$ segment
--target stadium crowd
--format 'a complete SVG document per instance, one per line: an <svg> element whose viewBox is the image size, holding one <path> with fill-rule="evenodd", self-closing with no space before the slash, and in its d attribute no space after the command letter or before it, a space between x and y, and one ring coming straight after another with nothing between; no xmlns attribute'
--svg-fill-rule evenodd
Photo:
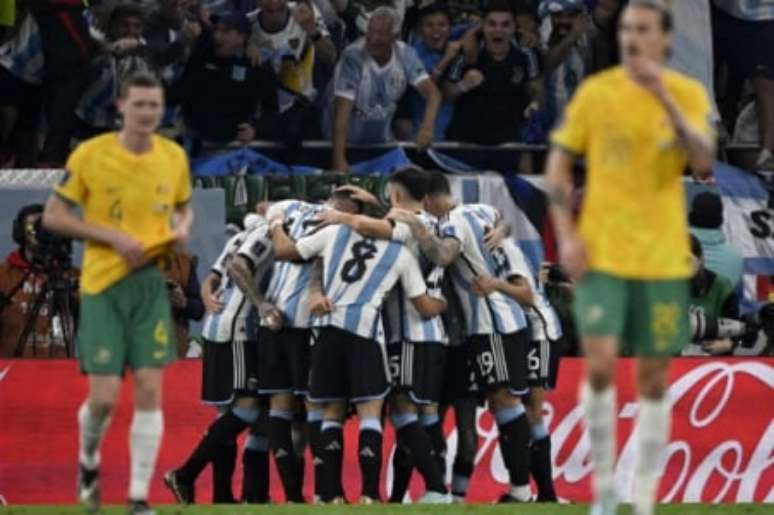
<svg viewBox="0 0 774 515"><path fill-rule="evenodd" d="M0 168L61 167L73 143L117 127L115 104L118 83L134 71L149 70L162 79L168 96L165 131L182 142L191 155L232 142L277 141L293 147L303 140L326 138L332 140L331 170L347 171L346 144L414 141L423 148L438 140L492 145L510 142L543 143L581 79L618 61L614 27L626 0L422 0L416 3L406 0L99 0L15 1L9 27L0 30ZM670 65L702 82L717 97L716 124L725 141L757 144L761 149L743 166L763 170L774 169L774 63L769 49L774 45L774 6L767 2L743 2L736 0L684 0L672 3L675 31Z"/></svg>

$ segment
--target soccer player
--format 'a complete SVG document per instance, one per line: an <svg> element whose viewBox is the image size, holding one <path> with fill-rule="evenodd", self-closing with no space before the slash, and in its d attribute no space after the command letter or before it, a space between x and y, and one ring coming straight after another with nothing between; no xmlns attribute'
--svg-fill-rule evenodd
<svg viewBox="0 0 774 515"><path fill-rule="evenodd" d="M427 493L420 502L433 503L449 501L444 481L445 462L441 460L445 452L445 444L437 408L441 397L447 338L440 315L424 320L399 285L395 290L388 295L385 306L387 315L389 367L395 389L389 399L391 419L397 433L399 449L395 455L397 466L390 502L401 502L405 494L412 470L411 462L416 465L425 482ZM428 294L435 298L445 300L440 290L445 270L423 257L409 227L402 223L396 223L388 218L380 219L331 211L320 216L326 223L344 223L364 236L403 242L418 261L428 287ZM393 173L389 180L390 204L414 212L431 231L437 232L437 219L423 210L422 201L426 193L427 173L419 169L407 168ZM401 468L401 459L408 464ZM356 187L344 186L349 190Z"/></svg>
<svg viewBox="0 0 774 515"><path fill-rule="evenodd" d="M309 299L313 264L306 262L278 261L273 264L271 278L266 291L266 300L276 307L282 319L282 327L278 332L271 329L272 321L262 317L260 323L257 352L259 393L270 396L269 430L271 447L288 502L303 502L303 455L295 456L290 423L294 420L297 396L305 396L308 391L310 345L311 341ZM343 212L359 212L362 206L346 192L333 192L327 204L313 204L297 200L289 200L275 203L267 210L267 217L284 219L287 233L294 242L309 235L320 226L315 217L323 211L334 209ZM236 282L252 299L259 294L250 269L252 265L240 257L234 262ZM306 412L311 444L314 453L323 418L322 407L309 402ZM316 490L322 480L317 477L315 483ZM320 467L315 467L316 475L319 477Z"/></svg>
<svg viewBox="0 0 774 515"><path fill-rule="evenodd" d="M241 259L251 262L251 279L256 282L270 269L272 262L271 247L266 220L252 213L246 217L245 230L232 237L227 243L202 286L202 294L208 313L202 332L204 343L202 394L204 402L222 408L219 417L213 421L191 455L182 466L165 474L164 481L179 503L188 504L195 503L194 487L196 479L209 462L213 463L213 503L234 503L231 481L237 451L236 438L245 428L252 427L242 455L245 469L242 500L249 502L268 502L268 441L258 430L259 402L257 398L256 357L257 350L255 322L251 316L256 304L259 312L271 315L275 308L258 294L256 298L246 295L234 279L234 261Z"/></svg>
<svg viewBox="0 0 774 515"><path fill-rule="evenodd" d="M360 421L359 455L363 484L361 502L370 504L380 500L379 484L382 452L382 434L381 417L383 401L390 389L384 345L381 308L385 295L399 281L419 313L425 317L432 317L443 311L446 302L427 296L427 287L416 260L400 242L364 238L344 225L330 225L293 244L282 229L282 222L276 219L272 224L277 259L306 259L323 256L323 296L310 301L312 313L324 311L324 315L316 316L313 323L319 330L313 351L309 383L309 400L325 404L320 444L324 483L320 489L322 502L334 502L341 491L341 469L343 453L342 425L348 400L355 404ZM318 310L317 303L324 305L324 309Z"/></svg>
<svg viewBox="0 0 774 515"><path fill-rule="evenodd" d="M479 275L473 283L473 290L477 295L485 296L494 291L499 291L514 298L524 309L530 323L531 335L527 357L529 394L525 399L527 414L531 424L532 440L530 447L530 472L534 479L538 489L537 502L558 502L553 485L550 436L543 420L543 403L546 389L553 389L556 384L560 356L559 339L562 335L559 319L554 309L550 304L535 279L522 251L513 240L505 240L492 251L496 266L497 276Z"/></svg>
<svg viewBox="0 0 774 515"><path fill-rule="evenodd" d="M511 476L512 488L499 500L526 502L531 499L529 484L529 454L530 426L521 399L527 392L526 358L529 335L526 318L522 309L517 302L508 296L496 291L484 297L477 296L472 290L475 277L484 274L496 276L496 264L487 242L487 233L492 231L501 219L499 212L491 206L480 204L455 206L448 181L441 172L432 172L424 208L439 218L449 217L441 224L441 237L430 232L414 214L407 211L394 209L391 216L409 225L423 253L439 263L452 264L451 272L465 315L469 350L475 363L474 367L479 388L486 394L490 410L495 417L500 433L500 445L506 455L504 460Z"/></svg>
<svg viewBox="0 0 774 515"><path fill-rule="evenodd" d="M637 436L638 461L635 469L634 512L638 515L652 515L660 472L661 454L670 432L670 406L664 396L667 384L669 357L688 340L688 279L692 271L681 174L687 163L701 181L710 177L715 145L710 122L711 109L707 94L699 83L663 67L671 44L671 15L663 2L654 0L631 0L623 11L618 31L623 65L593 76L582 84L565 112L564 120L551 136L552 147L547 164L547 183L563 266L577 280L576 313L587 360L587 379L580 393L589 428L595 475L595 515L615 514L616 496L614 483L616 408L614 383L615 359L619 345L627 345L639 352L636 380L640 395ZM578 157L585 157L587 176L579 227L574 226L571 212L572 164Z"/></svg>
<svg viewBox="0 0 774 515"><path fill-rule="evenodd" d="M176 357L170 307L165 281L155 262L175 245L186 244L193 219L193 211L189 204L191 189L186 155L176 143L154 134L164 110L163 88L152 75L138 74L130 77L121 84L117 105L123 119L121 129L80 143L67 161L65 177L46 204L42 220L47 230L86 241L81 280L81 304L78 345L81 369L89 376L89 394L78 412L79 438L79 497L91 512L99 509L99 448L117 400L124 370L128 366L133 372L135 410L130 430L130 458L129 513L152 514L147 498L163 431L161 404L163 368ZM76 215L72 209L80 205L82 216Z"/></svg>

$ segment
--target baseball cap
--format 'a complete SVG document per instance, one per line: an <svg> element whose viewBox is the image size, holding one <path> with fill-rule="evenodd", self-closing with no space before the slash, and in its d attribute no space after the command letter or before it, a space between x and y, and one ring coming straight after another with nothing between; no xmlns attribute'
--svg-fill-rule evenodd
<svg viewBox="0 0 774 515"><path fill-rule="evenodd" d="M209 18L213 24L221 23L248 36L251 31L251 26L249 21L246 16L240 13L231 11L218 14L214 14Z"/></svg>
<svg viewBox="0 0 774 515"><path fill-rule="evenodd" d="M696 195L693 200L689 214L689 223L692 227L713 229L718 228L723 225L723 208L721 199L717 194L710 192L703 192Z"/></svg>

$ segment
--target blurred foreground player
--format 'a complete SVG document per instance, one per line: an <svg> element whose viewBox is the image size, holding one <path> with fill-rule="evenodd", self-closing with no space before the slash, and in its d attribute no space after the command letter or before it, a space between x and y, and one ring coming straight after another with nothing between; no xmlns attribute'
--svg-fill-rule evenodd
<svg viewBox="0 0 774 515"><path fill-rule="evenodd" d="M614 382L615 358L621 343L639 352L637 381L640 394L637 436L637 463L634 475L634 514L652 515L661 469L661 454L670 433L670 407L665 397L669 359L688 339L688 300L691 263L681 174L687 164L699 180L710 177L715 145L710 122L711 106L702 85L663 67L671 42L671 14L662 2L653 0L631 0L623 12L618 33L623 65L596 75L581 85L565 112L564 120L553 134L547 169L548 189L563 265L578 282L576 312L586 356L588 380L582 387L581 402L587 415L595 473L595 502L591 514L612 515L617 511L614 479L616 410ZM586 194L577 230L571 215L572 165L577 157L585 158L587 170Z"/></svg>
<svg viewBox="0 0 774 515"><path fill-rule="evenodd" d="M47 203L43 216L43 225L53 232L86 241L81 282L81 306L78 346L81 369L89 375L89 395L78 411L79 435L79 497L91 512L99 509L99 448L117 400L125 367L131 368L134 378L134 412L129 441L131 464L129 495L129 514L154 514L146 502L163 431L161 400L163 369L176 355L170 305L164 278L154 262L174 246L186 244L193 219L193 212L189 204L191 190L187 159L182 149L175 143L154 134L164 110L163 88L154 76L137 73L122 83L117 104L123 119L122 129L86 141L77 147L68 160L64 179ZM72 211L76 205L81 207L82 218Z"/></svg>

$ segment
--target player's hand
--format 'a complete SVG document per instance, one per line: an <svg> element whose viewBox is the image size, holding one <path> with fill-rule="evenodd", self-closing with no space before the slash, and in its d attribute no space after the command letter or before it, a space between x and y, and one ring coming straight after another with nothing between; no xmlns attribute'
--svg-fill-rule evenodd
<svg viewBox="0 0 774 515"><path fill-rule="evenodd" d="M123 233L116 231L112 238L111 246L124 260L132 270L144 265L147 261L143 247L141 243L133 238Z"/></svg>
<svg viewBox="0 0 774 515"><path fill-rule="evenodd" d="M471 286L474 294L481 297L485 297L490 295L498 290L498 280L492 276L486 275L479 275L474 278Z"/></svg>
<svg viewBox="0 0 774 515"><path fill-rule="evenodd" d="M237 125L237 141L244 144L248 143L254 140L256 135L255 129L250 123L244 122Z"/></svg>
<svg viewBox="0 0 774 515"><path fill-rule="evenodd" d="M488 228L484 235L484 244L486 249L491 252L503 242L508 235L506 225L501 224L493 228Z"/></svg>
<svg viewBox="0 0 774 515"><path fill-rule="evenodd" d="M540 268L538 274L538 284L545 287L549 282L549 272L551 268L552 263L545 261L541 263Z"/></svg>
<svg viewBox="0 0 774 515"><path fill-rule="evenodd" d="M642 56L636 56L631 58L630 73L632 80L657 97L658 99L663 101L667 97L666 89L663 82L663 67L655 61Z"/></svg>
<svg viewBox="0 0 774 515"><path fill-rule="evenodd" d="M280 330L283 325L283 317L281 312L274 306L268 302L264 302L258 306L258 311L260 318L266 322L267 326L270 330L275 332Z"/></svg>
<svg viewBox="0 0 774 515"><path fill-rule="evenodd" d="M587 259L586 248L584 242L576 236L572 237L561 243L559 250L561 264L573 280L580 280L585 273L587 265Z"/></svg>
<svg viewBox="0 0 774 515"><path fill-rule="evenodd" d="M376 206L380 205L378 198L370 192L361 187L352 184L348 184L336 188L336 192L343 192L348 193L351 199Z"/></svg>
<svg viewBox="0 0 774 515"><path fill-rule="evenodd" d="M427 126L424 124L422 124L419 129L416 139L416 143L417 147L421 150L426 149L430 146L433 141L434 133L433 135L434 130L433 126Z"/></svg>
<svg viewBox="0 0 774 515"><path fill-rule="evenodd" d="M315 316L323 316L333 311L333 305L329 298L318 292L314 292L310 294L309 301L310 313Z"/></svg>
<svg viewBox="0 0 774 515"><path fill-rule="evenodd" d="M399 208L392 208L385 217L391 219L397 222L402 222L408 225L412 230L417 227L422 226L421 220L413 213L411 211Z"/></svg>
<svg viewBox="0 0 774 515"><path fill-rule="evenodd" d="M205 295L202 299L205 307L205 310L209 313L220 313L223 309L223 304L220 299L221 295L220 292L213 292L209 295Z"/></svg>
<svg viewBox="0 0 774 515"><path fill-rule="evenodd" d="M172 238L173 244L176 248L180 249L185 248L190 238L190 227L184 227L176 226L172 231Z"/></svg>
<svg viewBox="0 0 774 515"><path fill-rule="evenodd" d="M330 225L336 225L345 223L345 214L335 209L326 209L318 214L315 218L316 221L319 222L319 227L324 227Z"/></svg>

